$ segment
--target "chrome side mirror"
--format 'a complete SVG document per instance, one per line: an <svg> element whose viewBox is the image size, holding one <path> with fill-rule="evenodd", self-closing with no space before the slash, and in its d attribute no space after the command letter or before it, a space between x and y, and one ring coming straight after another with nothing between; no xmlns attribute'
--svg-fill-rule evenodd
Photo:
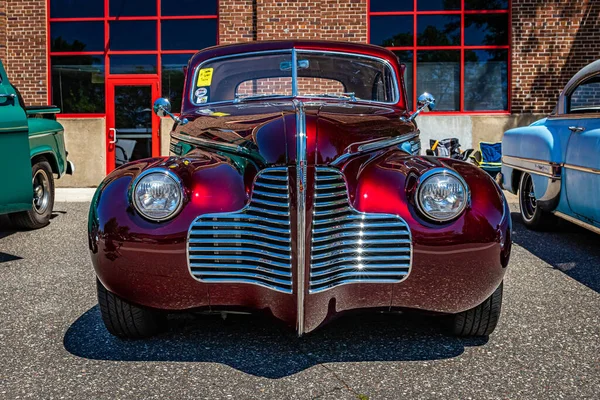
<svg viewBox="0 0 600 400"><path fill-rule="evenodd" d="M435 99L431 94L425 92L417 98L417 108L415 112L407 118L401 117L402 122L410 122L414 120L423 110L431 111L435 109L436 104Z"/></svg>
<svg viewBox="0 0 600 400"><path fill-rule="evenodd" d="M154 103L153 109L154 113L160 117L164 117L168 116L172 119L177 123L183 125L187 124L188 120L185 118L182 119L175 115L171 113L171 105L168 99L164 98L158 98Z"/></svg>

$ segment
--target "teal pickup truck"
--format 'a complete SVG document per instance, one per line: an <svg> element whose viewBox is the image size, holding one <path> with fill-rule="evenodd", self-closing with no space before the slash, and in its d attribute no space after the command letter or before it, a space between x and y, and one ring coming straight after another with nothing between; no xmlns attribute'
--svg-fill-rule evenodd
<svg viewBox="0 0 600 400"><path fill-rule="evenodd" d="M35 229L48 225L54 204L54 176L61 177L65 174L71 174L75 171L73 164L67 160L64 141L64 129L56 120L56 115L60 110L54 106L26 107L19 92L8 80L5 70L0 60L0 172L0 215L8 214L13 224L24 229Z"/></svg>

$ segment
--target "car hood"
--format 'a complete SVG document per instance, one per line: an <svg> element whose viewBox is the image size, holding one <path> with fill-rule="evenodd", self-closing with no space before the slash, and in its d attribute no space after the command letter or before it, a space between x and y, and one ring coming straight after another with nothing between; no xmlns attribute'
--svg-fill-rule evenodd
<svg viewBox="0 0 600 400"><path fill-rule="evenodd" d="M304 128L306 132L306 160L309 165L326 165L359 146L365 144L417 132L414 123L401 121L402 111L391 106L345 101L317 101L279 100L277 101L250 101L236 104L208 105L181 116L188 119L190 123L176 126L172 134L175 142L179 141L205 150L226 153L235 152L253 159L261 163L263 167L278 165L294 165L298 156L297 144L297 132Z"/></svg>

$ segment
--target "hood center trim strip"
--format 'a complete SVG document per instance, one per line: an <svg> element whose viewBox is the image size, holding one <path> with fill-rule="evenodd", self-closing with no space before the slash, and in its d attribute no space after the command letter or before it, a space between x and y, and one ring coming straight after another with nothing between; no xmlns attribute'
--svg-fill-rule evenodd
<svg viewBox="0 0 600 400"><path fill-rule="evenodd" d="M306 263L305 259L306 255L306 180L307 176L306 149L307 145L306 128L306 121L303 101L295 99L294 104L296 115L296 148L297 152L296 163L297 177L296 181L297 201L297 305L297 333L300 337L304 332L304 303Z"/></svg>

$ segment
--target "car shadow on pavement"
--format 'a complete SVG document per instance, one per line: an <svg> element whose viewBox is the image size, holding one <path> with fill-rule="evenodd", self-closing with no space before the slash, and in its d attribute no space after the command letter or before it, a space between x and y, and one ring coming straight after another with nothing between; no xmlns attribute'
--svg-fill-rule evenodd
<svg viewBox="0 0 600 400"><path fill-rule="evenodd" d="M441 319L422 315L402 314L370 314L346 315L298 339L293 331L272 318L259 315L229 315L226 320L214 315L178 315L169 320L169 332L152 339L135 341L118 339L107 332L102 322L97 305L86 312L69 327L64 338L64 347L74 355L89 359L119 361L141 361L200 362L221 363L251 375L275 379L292 375L319 364L337 362L385 361L415 361L445 359L458 356L464 352L465 346L476 346L485 344L488 338L472 339L461 339L444 335L440 329Z"/></svg>
<svg viewBox="0 0 600 400"><path fill-rule="evenodd" d="M519 212L512 212L513 226L513 243L517 244L555 268L600 294L600 246L598 246L599 235L569 222L560 219L555 229L544 232L531 231L524 226Z"/></svg>

